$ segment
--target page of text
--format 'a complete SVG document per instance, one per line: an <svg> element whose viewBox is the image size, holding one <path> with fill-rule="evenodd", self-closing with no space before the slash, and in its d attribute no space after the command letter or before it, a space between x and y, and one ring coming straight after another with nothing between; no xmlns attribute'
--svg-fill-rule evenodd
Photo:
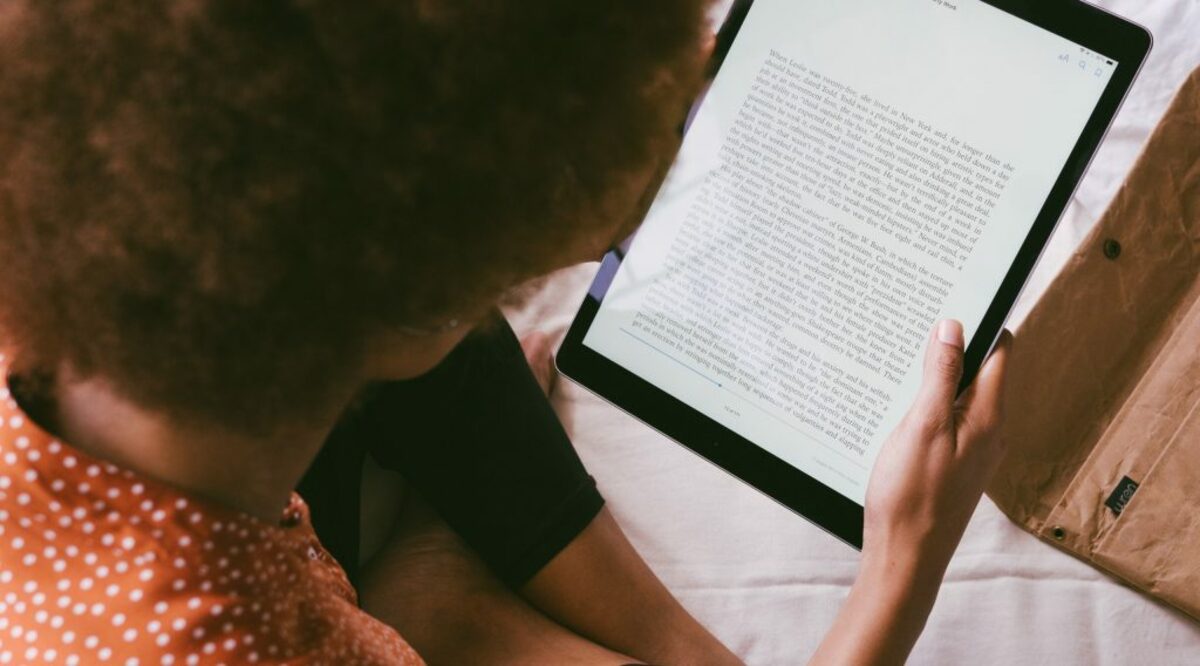
<svg viewBox="0 0 1200 666"><path fill-rule="evenodd" d="M680 156L613 282L583 343L860 504L878 447L912 402L920 381L920 361L929 330L939 317L960 319L969 341L1116 67L1113 61L975 0L841 0L833 3L757 0L684 141Z"/></svg>

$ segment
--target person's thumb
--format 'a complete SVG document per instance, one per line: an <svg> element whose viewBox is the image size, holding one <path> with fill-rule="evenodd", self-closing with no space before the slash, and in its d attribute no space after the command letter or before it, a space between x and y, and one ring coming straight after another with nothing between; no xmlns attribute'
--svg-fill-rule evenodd
<svg viewBox="0 0 1200 666"><path fill-rule="evenodd" d="M951 422L959 383L961 379L963 370L964 339L962 324L954 320L941 320L934 328L930 336L924 360L922 383L916 403L917 409L933 426Z"/></svg>

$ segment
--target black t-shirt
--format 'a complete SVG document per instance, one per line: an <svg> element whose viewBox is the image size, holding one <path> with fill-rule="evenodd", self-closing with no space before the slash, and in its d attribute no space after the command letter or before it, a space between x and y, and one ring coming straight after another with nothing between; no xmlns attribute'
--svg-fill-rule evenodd
<svg viewBox="0 0 1200 666"><path fill-rule="evenodd" d="M310 505L314 527L326 548L341 562L352 582L358 578L360 491L364 458L369 453L382 467L399 472L505 583L516 588L528 580L580 533L602 508L603 501L527 364L519 343L506 321L497 313L492 321L471 334L434 370L413 380L382 383L371 388L335 429L297 489Z"/></svg>

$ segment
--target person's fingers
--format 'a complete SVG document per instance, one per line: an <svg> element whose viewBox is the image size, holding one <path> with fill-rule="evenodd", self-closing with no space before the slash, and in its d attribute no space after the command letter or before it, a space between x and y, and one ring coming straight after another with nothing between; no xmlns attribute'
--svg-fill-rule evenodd
<svg viewBox="0 0 1200 666"><path fill-rule="evenodd" d="M914 406L920 418L928 425L937 426L948 423L952 415L958 384L962 376L964 343L962 325L954 320L943 320L936 325L929 340L924 360L922 383Z"/></svg>
<svg viewBox="0 0 1200 666"><path fill-rule="evenodd" d="M967 440L984 439L998 427L1003 417L1004 386L1006 381L1008 361L1011 352L1013 337L1009 331L1003 330L992 353L973 383L971 390L964 400L961 411L961 426L967 435Z"/></svg>

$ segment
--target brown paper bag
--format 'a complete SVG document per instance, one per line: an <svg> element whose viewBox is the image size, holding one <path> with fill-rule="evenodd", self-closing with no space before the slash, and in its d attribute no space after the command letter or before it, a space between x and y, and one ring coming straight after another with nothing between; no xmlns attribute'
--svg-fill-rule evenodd
<svg viewBox="0 0 1200 666"><path fill-rule="evenodd" d="M1017 331L1007 395L1008 417L1002 433L1011 448L988 494L1010 518L1035 535L1200 620L1200 73L1197 69L1184 84L1108 211Z"/></svg>

